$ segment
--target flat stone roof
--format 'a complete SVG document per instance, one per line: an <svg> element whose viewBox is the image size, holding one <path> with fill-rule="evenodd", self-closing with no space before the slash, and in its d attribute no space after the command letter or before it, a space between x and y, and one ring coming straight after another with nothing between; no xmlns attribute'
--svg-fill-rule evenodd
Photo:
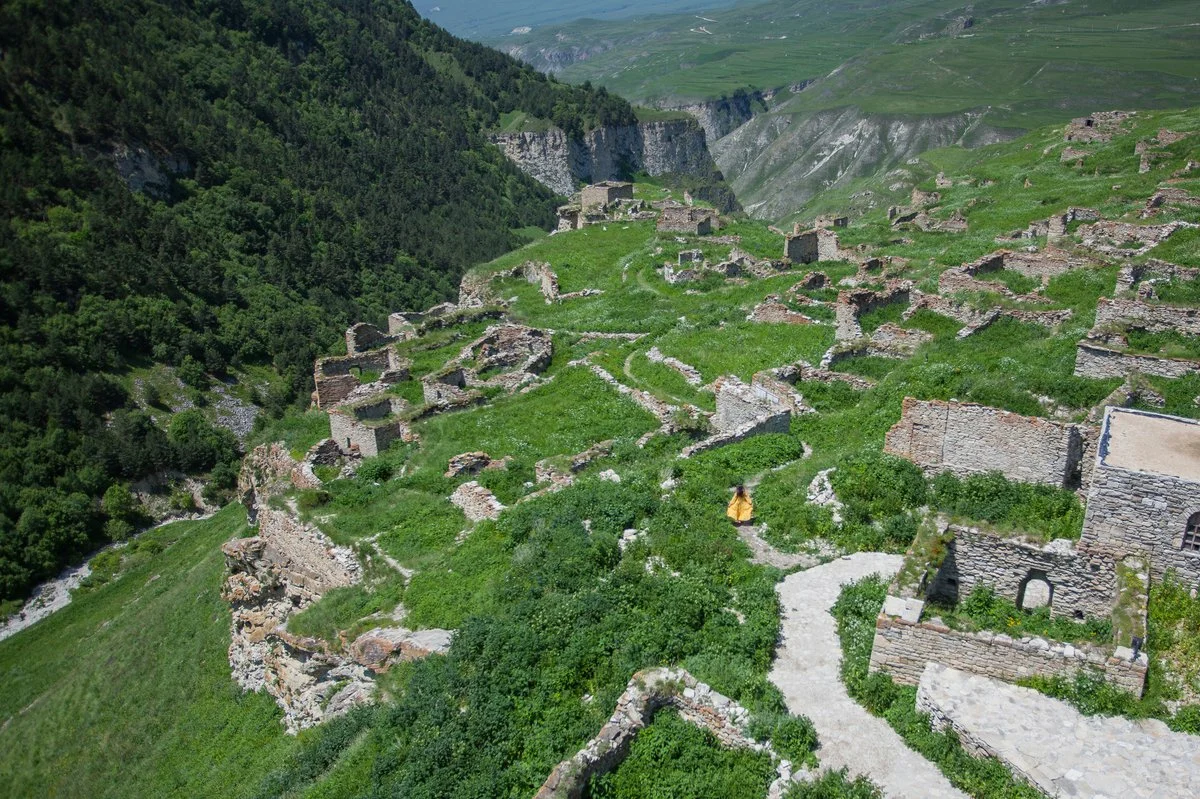
<svg viewBox="0 0 1200 799"><path fill-rule="evenodd" d="M1100 444L1100 460L1105 466L1171 476L1200 483L1200 422L1183 418L1119 408L1108 408Z"/></svg>

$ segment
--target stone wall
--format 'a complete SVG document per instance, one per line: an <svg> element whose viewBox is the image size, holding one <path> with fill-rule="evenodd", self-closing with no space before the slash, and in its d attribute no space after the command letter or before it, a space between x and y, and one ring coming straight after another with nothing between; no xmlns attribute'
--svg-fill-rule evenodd
<svg viewBox="0 0 1200 799"><path fill-rule="evenodd" d="M1068 541L1058 541L1043 547L985 533L973 528L955 527L942 564L926 591L928 598L955 603L965 598L978 583L991 587L997 594L1014 602L1020 607L1030 607L1032 603L1023 594L1026 582L1031 576L1044 579L1051 587L1049 605L1053 616L1108 618L1117 602L1116 562L1111 558L1078 551Z"/></svg>
<svg viewBox="0 0 1200 799"><path fill-rule="evenodd" d="M583 187L581 193L581 206L586 209L596 207L603 209L616 200L621 199L633 200L633 184L625 182L612 182L607 181Z"/></svg>
<svg viewBox="0 0 1200 799"><path fill-rule="evenodd" d="M1095 379L1124 378L1133 373L1173 379L1200 373L1200 361L1127 353L1087 341L1080 341L1077 345L1077 351L1074 372L1075 376Z"/></svg>
<svg viewBox="0 0 1200 799"><path fill-rule="evenodd" d="M835 261L840 259L838 237L832 230L824 229L815 229L804 232L787 236L785 240L784 258L794 264L805 264L824 261Z"/></svg>
<svg viewBox="0 0 1200 799"><path fill-rule="evenodd" d="M651 720L655 712L664 707L674 708L683 719L711 733L722 746L765 752L775 761L777 777L768 790L768 799L779 799L792 781L792 763L780 758L769 743L758 743L748 733L749 711L696 679L684 669L647 669L634 675L623 694L618 698L614 712L602 729L575 755L556 766L533 799L582 799L591 779L611 771L624 759L634 738Z"/></svg>
<svg viewBox="0 0 1200 799"><path fill-rule="evenodd" d="M1200 269L1184 267L1157 259L1150 259L1143 263L1130 263L1123 265L1118 275L1116 287L1116 293L1137 291L1140 297L1143 293L1153 294L1153 283L1172 280L1193 280L1200 277Z"/></svg>
<svg viewBox="0 0 1200 799"><path fill-rule="evenodd" d="M712 421L714 428L722 433L742 428L769 414L776 414L782 410L785 416L781 432L786 432L788 428L786 416L790 412L790 408L784 404L784 398L778 397L771 391L767 384L763 383L757 388L746 384L734 376L725 376L716 381L716 412Z"/></svg>
<svg viewBox="0 0 1200 799"><path fill-rule="evenodd" d="M390 383L399 382L409 378L411 362L403 358L391 346L371 351L344 356L336 356L317 359L314 366L315 397L318 408L327 409L345 400L363 384L359 377L353 374L351 370L368 371L379 371L381 382Z"/></svg>
<svg viewBox="0 0 1200 799"><path fill-rule="evenodd" d="M1123 469L1106 465L1101 457L1094 472L1088 499L1080 548L1118 558L1128 555L1140 555L1148 558L1153 576L1157 579L1169 570L1195 585L1200 585L1200 553L1181 550L1182 538L1190 516L1200 510L1200 483L1170 476Z"/></svg>
<svg viewBox="0 0 1200 799"><path fill-rule="evenodd" d="M1188 335L1200 335L1200 308L1150 303L1132 299L1109 299L1101 297L1098 302L1094 327L1133 328L1153 332L1174 331Z"/></svg>
<svg viewBox="0 0 1200 799"><path fill-rule="evenodd" d="M950 471L961 477L997 470L1010 479L1065 488L1077 488L1083 479L1084 432L1079 425L1059 423L1036 417L1028 417L981 405L939 401L923 401L907 396L903 402L901 419L886 434L884 452L911 460L929 474Z"/></svg>
<svg viewBox="0 0 1200 799"><path fill-rule="evenodd" d="M336 408L329 413L330 427L330 437L346 451L356 451L363 457L374 457L385 451L396 441L412 442L416 440L416 435L405 420L399 419L381 422L376 419L359 420L350 409Z"/></svg>
<svg viewBox="0 0 1200 799"><path fill-rule="evenodd" d="M912 284L906 281L890 285L883 291L860 290L840 291L835 306L835 341L847 341L857 339L863 336L860 319L863 314L897 303L908 305L912 290Z"/></svg>
<svg viewBox="0 0 1200 799"><path fill-rule="evenodd" d="M476 522L486 519L494 519L498 518L504 507L491 491L475 481L470 481L459 485L450 497L450 502L461 509L466 517L472 522Z"/></svg>
<svg viewBox="0 0 1200 799"><path fill-rule="evenodd" d="M878 618L869 668L871 672L885 672L900 684L918 685L927 663L935 663L1010 682L1037 676L1043 677L1070 676L1082 670L1098 670L1112 685L1140 696L1143 692L1149 662L1143 652L1136 661L1130 661L1131 651L1120 647L1110 651L1061 643L1052 643L1040 638L1015 639L1005 634L988 632L967 633L952 630L940 624L929 622L915 623L881 613Z"/></svg>
<svg viewBox="0 0 1200 799"><path fill-rule="evenodd" d="M676 232L694 235L706 235L712 231L712 212L705 209L685 206L670 205L663 208L657 223L657 230L664 232Z"/></svg>

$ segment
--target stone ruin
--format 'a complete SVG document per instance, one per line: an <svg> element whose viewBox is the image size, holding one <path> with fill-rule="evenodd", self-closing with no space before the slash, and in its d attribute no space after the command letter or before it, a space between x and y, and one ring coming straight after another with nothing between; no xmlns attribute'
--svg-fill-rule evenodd
<svg viewBox="0 0 1200 799"><path fill-rule="evenodd" d="M862 315L893 304L908 304L913 286L910 281L892 281L881 292L864 289L847 290L839 292L835 308L835 342L854 341L865 336L859 321Z"/></svg>
<svg viewBox="0 0 1200 799"><path fill-rule="evenodd" d="M1065 212L1051 216L1046 219L1033 222L1023 231L1016 231L1010 234L1005 241L1015 242L1023 240L1029 240L1045 237L1049 243L1060 241L1065 237L1069 225L1076 222L1094 222L1100 219L1099 213L1092 209L1077 207L1069 207Z"/></svg>
<svg viewBox="0 0 1200 799"><path fill-rule="evenodd" d="M314 366L314 404L321 409L328 409L342 402L370 395L385 390L387 386L409 379L411 362L399 356L394 346L390 343L372 351L362 351L357 348L349 355L318 358ZM364 373L377 372L379 377L365 384L362 379Z"/></svg>
<svg viewBox="0 0 1200 799"><path fill-rule="evenodd" d="M1176 210L1189 209L1200 209L1200 198L1196 197L1185 190L1174 187L1161 187L1148 199L1140 216L1145 219L1155 216L1164 208Z"/></svg>
<svg viewBox="0 0 1200 799"><path fill-rule="evenodd" d="M584 209L598 208L604 211L619 200L633 200L634 188L632 183L624 182L605 181L584 187L581 192L581 204Z"/></svg>
<svg viewBox="0 0 1200 799"><path fill-rule="evenodd" d="M715 212L707 209L678 205L668 205L662 208L657 224L657 230L661 232L670 232L694 235L706 235L712 232L714 225Z"/></svg>
<svg viewBox="0 0 1200 799"><path fill-rule="evenodd" d="M697 249L681 251L677 257L677 264L666 263L657 270L666 282L671 285L695 281L711 274L718 274L725 278L739 278L745 276L764 278L773 275L791 266L783 262L759 259L742 249L734 243L727 258L715 264L708 263L702 251Z"/></svg>
<svg viewBox="0 0 1200 799"><path fill-rule="evenodd" d="M896 359L904 359L911 358L920 346L933 340L933 335L923 330L904 328L892 323L886 323L879 326L870 336L835 344L822 359L821 365L827 368L849 359L859 357L876 357Z"/></svg>
<svg viewBox="0 0 1200 799"><path fill-rule="evenodd" d="M806 772L793 772L793 764L779 756L769 742L756 742L749 732L750 714L748 710L694 678L688 671L676 668L646 669L634 675L623 694L618 698L615 710L607 723L577 754L556 766L533 799L582 799L592 778L613 771L627 755L634 738L651 720L655 712L665 706L676 710L683 719L713 734L723 746L767 753L775 764L777 777L768 789L768 799L780 799L793 782L806 779Z"/></svg>
<svg viewBox="0 0 1200 799"><path fill-rule="evenodd" d="M997 470L1011 480L1076 490L1087 484L1096 445L1096 429L1085 425L1057 422L1037 417L1029 417L978 404L905 397L902 406L901 418L886 434L883 452L913 461L928 477L948 471L962 478Z"/></svg>
<svg viewBox="0 0 1200 799"><path fill-rule="evenodd" d="M885 451L913 460L929 473L946 470L965 476L993 466L1012 479L1085 490L1086 513L1079 543L1062 540L1045 545L940 521L935 539L919 533L878 619L871 669L887 672L901 682L915 685L928 661L1008 681L1035 676L1068 676L1083 669L1096 670L1119 688L1141 695L1149 658L1125 645L1134 637L1144 638L1149 581L1171 572L1196 586L1200 581L1200 421L1108 406L1100 430L1020 416L980 406L918 401L906 398L902 420L889 432ZM954 631L937 619L922 620L926 600L958 601L977 585L986 585L1024 609L1048 607L1052 615L1075 619L1114 616L1114 646L1075 645L987 632Z"/></svg>
<svg viewBox="0 0 1200 799"><path fill-rule="evenodd" d="M489 327L482 336L464 347L458 356L441 369L422 378L424 414L440 412L483 402L482 389L499 389L510 394L533 386L541 373L549 366L553 353L551 332L516 324L502 324Z"/></svg>
<svg viewBox="0 0 1200 799"><path fill-rule="evenodd" d="M531 284L538 286L546 305L582 297L602 295L604 290L596 289L585 289L575 292L561 293L558 275L549 263L529 261L510 269L486 274L470 273L464 276L460 284L459 306L476 308L504 304L493 294L492 283L497 280L509 278L522 279Z"/></svg>
<svg viewBox="0 0 1200 799"><path fill-rule="evenodd" d="M1095 113L1087 117L1078 118L1071 121L1067 126L1064 133L1064 142L1094 142L1105 143L1111 141L1114 135L1123 134L1127 129L1126 122L1133 116L1135 112L1113 111Z"/></svg>
<svg viewBox="0 0 1200 799"><path fill-rule="evenodd" d="M1147 559L1153 578L1160 579L1169 570L1196 586L1200 584L1200 469L1200 421L1130 409L1108 408L1100 434L1094 473L1090 485L1080 549L1116 558L1134 556Z"/></svg>
<svg viewBox="0 0 1200 799"><path fill-rule="evenodd" d="M815 324L816 320L802 313L792 310L777 293L766 297L752 309L751 313L747 315L746 321L771 324ZM804 295L795 295L800 298Z"/></svg>
<svg viewBox="0 0 1200 799"><path fill-rule="evenodd" d="M266 690L282 708L287 731L293 733L341 714L356 705L372 701L375 674L386 670L394 663L448 650L451 633L444 630L413 631L400 627L378 628L360 636L342 652L323 640L294 635L285 629L289 618L322 598L329 590L361 583L363 572L352 550L337 546L314 525L300 521L294 509L273 507L271 501L292 488L316 488L321 484L312 472L311 460L328 455L328 441L314 447L304 464L295 462L281 444L261 445L246 458L239 479L239 491L257 535L234 539L221 546L229 572L221 594L232 606L232 630L229 656L233 677L245 691Z"/></svg>
<svg viewBox="0 0 1200 799"><path fill-rule="evenodd" d="M491 491L476 481L468 481L458 486L450 497L450 502L462 510L467 519L473 523L487 519L493 520L498 518L504 507Z"/></svg>
<svg viewBox="0 0 1200 799"><path fill-rule="evenodd" d="M1191 223L1177 221L1159 225L1140 225L1123 222L1105 220L1080 227L1078 232L1084 246L1102 254L1124 258L1131 258L1143 255L1167 239L1179 229L1199 227Z"/></svg>
<svg viewBox="0 0 1200 799"><path fill-rule="evenodd" d="M812 412L802 396L793 387L800 374L798 369L784 368L756 373L749 385L731 374L718 378L713 385L716 395L716 411L711 420L714 434L685 448L678 457L688 458L700 453L766 433L788 433L792 414Z"/></svg>
<svg viewBox="0 0 1200 799"><path fill-rule="evenodd" d="M651 348L646 355L647 359L653 363L658 363L672 369L681 375L688 384L699 387L703 382L702 374L695 368L673 357L664 355L657 346Z"/></svg>
<svg viewBox="0 0 1200 799"><path fill-rule="evenodd" d="M654 214L643 201L634 199L634 187L632 183L611 181L605 181L586 186L581 190L578 201L559 207L557 211L558 219L557 232L581 229L589 225L600 224L611 221L647 219L654 218Z"/></svg>
<svg viewBox="0 0 1200 799"><path fill-rule="evenodd" d="M1118 295L1134 293L1141 299L1157 299L1156 284L1174 281L1190 281L1200 279L1200 268L1189 268L1156 259L1149 259L1143 263L1124 263L1118 274L1116 289Z"/></svg>
<svg viewBox="0 0 1200 799"><path fill-rule="evenodd" d="M963 477L995 468L1010 479L1086 491L1088 512L1081 541L1056 540L1046 545L975 528L953 525L939 518L936 533L919 532L878 618L870 670L887 672L899 682L916 685L928 661L1007 681L1037 676L1068 676L1082 670L1095 670L1119 688L1141 695L1149 659L1124 646L1133 636L1144 637L1149 578L1174 565L1189 522L1182 490L1169 516L1183 515L1177 534L1159 534L1160 519L1146 506L1137 507L1131 483L1150 491L1151 475L1129 475L1127 462L1110 463L1114 420L1129 411L1109 408L1103 430L1018 415L982 406L906 399L901 421L889 431L884 451L914 461L928 474L949 471ZM1002 633L954 631L936 618L922 619L926 601L958 602L982 584L1026 611L1047 606L1052 614L1081 621L1088 617L1120 616L1114 646L1056 643L1030 636L1018 639ZM1144 534L1128 532L1128 520L1106 521L1129 511L1142 519ZM1187 575L1187 579L1200 579L1199 571ZM1097 543L1108 535L1110 546Z"/></svg>
<svg viewBox="0 0 1200 799"><path fill-rule="evenodd" d="M1129 351L1126 333L1132 329L1151 333L1174 332L1193 337L1200 337L1200 308L1160 304L1137 299L1118 298L1114 299L1099 298L1095 323L1088 336L1077 344L1074 376L1096 379L1126 378L1132 375L1145 375L1172 379L1200 373L1200 359L1174 358ZM1133 270L1122 271L1131 286L1137 285ZM1123 285L1119 277L1118 288Z"/></svg>
<svg viewBox="0 0 1200 799"><path fill-rule="evenodd" d="M819 262L844 260L839 250L838 236L831 230L823 228L815 228L811 230L786 236L784 250L784 259L793 264L806 264Z"/></svg>

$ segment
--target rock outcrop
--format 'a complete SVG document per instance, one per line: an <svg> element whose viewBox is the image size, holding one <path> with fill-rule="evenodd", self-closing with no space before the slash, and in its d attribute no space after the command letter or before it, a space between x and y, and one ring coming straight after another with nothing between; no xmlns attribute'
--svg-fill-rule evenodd
<svg viewBox="0 0 1200 799"><path fill-rule="evenodd" d="M524 172L558 193L568 195L573 193L580 181L591 183L604 180L628 179L633 172L644 172L651 176L673 173L708 175L716 170L707 146L704 131L696 121L688 119L640 123L636 125L602 127L585 134L581 139L573 139L560 129L554 128L544 132L520 132L495 135L493 140Z"/></svg>

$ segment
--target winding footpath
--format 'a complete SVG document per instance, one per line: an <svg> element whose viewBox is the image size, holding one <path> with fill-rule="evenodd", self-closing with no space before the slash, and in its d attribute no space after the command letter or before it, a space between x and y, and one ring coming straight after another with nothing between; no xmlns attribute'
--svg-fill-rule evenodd
<svg viewBox="0 0 1200 799"><path fill-rule="evenodd" d="M888 799L968 799L967 795L952 786L936 766L908 747L883 719L873 716L849 697L839 676L841 650L831 609L843 585L876 572L889 578L900 569L901 556L878 553L857 553L789 576L777 587L782 607L782 637L769 678L782 692L790 712L810 717L822 742L817 754L823 766L835 769L846 767L851 775L864 774L880 786Z"/></svg>

